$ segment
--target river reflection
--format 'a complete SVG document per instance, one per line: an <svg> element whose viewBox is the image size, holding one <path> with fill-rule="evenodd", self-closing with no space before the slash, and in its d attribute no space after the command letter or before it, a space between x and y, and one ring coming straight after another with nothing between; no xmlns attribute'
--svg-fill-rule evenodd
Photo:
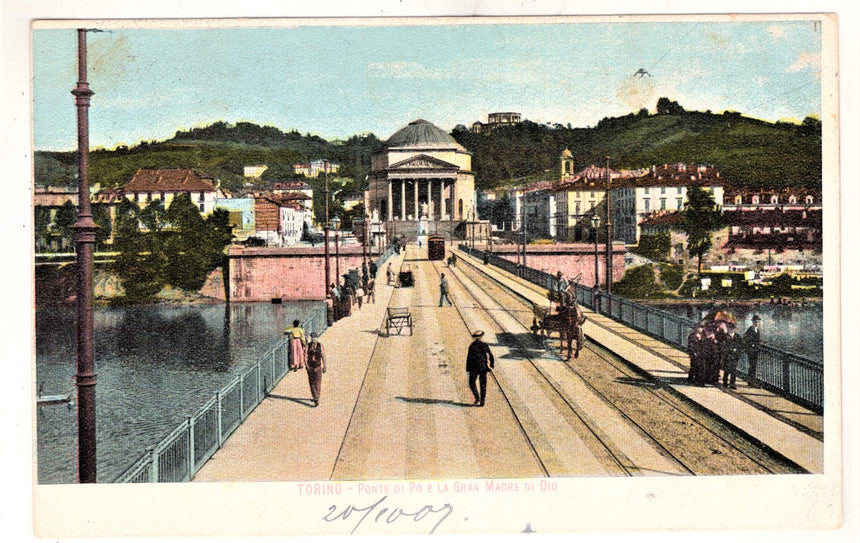
<svg viewBox="0 0 860 543"><path fill-rule="evenodd" d="M286 324L297 318L303 321L325 309L321 302L299 302L282 305L252 304L96 308L94 312L94 347L97 378L97 466L99 482L112 482L149 447L154 445L184 419L191 415L243 368L253 363L279 339ZM74 307L51 307L36 309L36 382L44 394L63 394L74 391L75 355ZM73 407L62 405L39 406L37 412L37 454L39 483L75 483L77 415Z"/></svg>
<svg viewBox="0 0 860 543"><path fill-rule="evenodd" d="M740 334L750 326L753 315L758 315L762 318L761 327L761 335L763 343L819 362L823 361L823 305L819 302L808 302L803 305L791 306L776 304L761 304L754 306L747 304L691 305L678 304L658 305L663 310L698 321L708 312L716 308L727 309L736 317Z"/></svg>

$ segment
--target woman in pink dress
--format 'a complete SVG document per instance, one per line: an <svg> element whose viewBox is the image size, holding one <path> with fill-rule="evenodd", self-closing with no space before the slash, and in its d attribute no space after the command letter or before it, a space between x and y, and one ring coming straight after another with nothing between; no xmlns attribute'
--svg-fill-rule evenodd
<svg viewBox="0 0 860 543"><path fill-rule="evenodd" d="M297 319L293 321L293 326L289 327L284 330L284 335L288 337L290 353L290 371L301 369L305 366L306 350L306 340L304 331L300 326L300 321Z"/></svg>

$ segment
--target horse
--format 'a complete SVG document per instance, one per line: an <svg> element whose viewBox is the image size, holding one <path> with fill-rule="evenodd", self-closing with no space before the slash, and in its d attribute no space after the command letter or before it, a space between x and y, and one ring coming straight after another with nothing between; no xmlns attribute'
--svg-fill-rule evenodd
<svg viewBox="0 0 860 543"><path fill-rule="evenodd" d="M558 312L554 314L546 308L536 305L534 309L535 316L533 320L532 331L548 337L554 332L559 332L560 345L561 349L565 349L565 339L567 344L567 360L578 357L583 345L583 337L582 328L585 318L578 304L574 303L569 305L558 305ZM572 345L574 338L576 342L576 348L574 352Z"/></svg>

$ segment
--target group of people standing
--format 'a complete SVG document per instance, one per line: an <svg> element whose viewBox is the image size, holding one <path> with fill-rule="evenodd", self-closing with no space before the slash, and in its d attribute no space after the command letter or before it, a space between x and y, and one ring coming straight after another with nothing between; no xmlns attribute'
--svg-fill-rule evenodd
<svg viewBox="0 0 860 543"><path fill-rule="evenodd" d="M304 330L299 319L293 321L292 326L285 329L284 334L289 340L289 368L291 372L306 368L314 408L318 406L321 390L322 376L326 371L325 353L322 345L318 340L318 333L312 332L307 338Z"/></svg>
<svg viewBox="0 0 860 543"><path fill-rule="evenodd" d="M344 274L340 284L331 283L326 301L327 305L327 318L329 326L344 317L350 316L354 305L360 309L364 303L375 303L375 279L377 271L377 265L372 260L369 266L366 262L362 264L361 276L356 280L352 279L350 274Z"/></svg>
<svg viewBox="0 0 860 543"><path fill-rule="evenodd" d="M758 386L756 377L758 360L761 342L760 329L761 318L755 314L752 319L752 324L742 336L738 335L736 320L728 313L720 311L707 315L693 328L688 337L688 350L690 357L690 368L688 379L692 384L699 386L711 385L718 386L720 379L720 373L722 369L722 386L736 390L737 366L742 354L746 352L748 363L748 385L754 388Z"/></svg>

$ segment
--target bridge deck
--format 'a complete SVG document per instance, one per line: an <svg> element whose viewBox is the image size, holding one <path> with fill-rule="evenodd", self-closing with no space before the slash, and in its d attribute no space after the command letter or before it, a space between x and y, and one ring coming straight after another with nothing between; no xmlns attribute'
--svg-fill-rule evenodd
<svg viewBox="0 0 860 543"><path fill-rule="evenodd" d="M685 397L812 473L821 473L823 469L823 416L762 388L751 388L741 379L737 391L706 387L689 386L686 382L689 366L689 356L684 352L638 331L619 323L608 317L583 308L588 319L583 328L587 338L615 353L656 381L671 388L678 394ZM482 265L464 253L457 251L460 261L467 265L481 268L482 272L498 282L515 288L519 295L534 304L548 306L547 290L497 268Z"/></svg>
<svg viewBox="0 0 860 543"><path fill-rule="evenodd" d="M367 304L329 329L320 340L327 351L328 371L323 379L321 405L313 409L304 371L288 374L196 476L194 481L275 481L410 478L511 477L685 473L676 460L652 445L650 438L592 394L551 352L528 351L529 365L511 346L507 336L525 336L497 310L491 309L492 296L467 291L468 280L457 270L423 260L427 251L409 245L406 255L417 278L413 288L386 286L384 270L380 270L376 304ZM822 472L821 418L762 390L741 386L736 392L685 386L685 354L591 312L585 330L590 340L617 354L678 394L693 401L807 471ZM464 368L471 330L483 328L498 362L488 382L487 407L473 408ZM547 305L545 291L489 266L475 265L495 281L514 286L520 297ZM380 332L387 318L386 307L409 307L415 323L414 335L390 336ZM449 274L453 307L438 307L438 272ZM403 256L396 256L390 261L395 272L401 267ZM461 253L458 268L475 262ZM758 473L756 466L740 473Z"/></svg>

